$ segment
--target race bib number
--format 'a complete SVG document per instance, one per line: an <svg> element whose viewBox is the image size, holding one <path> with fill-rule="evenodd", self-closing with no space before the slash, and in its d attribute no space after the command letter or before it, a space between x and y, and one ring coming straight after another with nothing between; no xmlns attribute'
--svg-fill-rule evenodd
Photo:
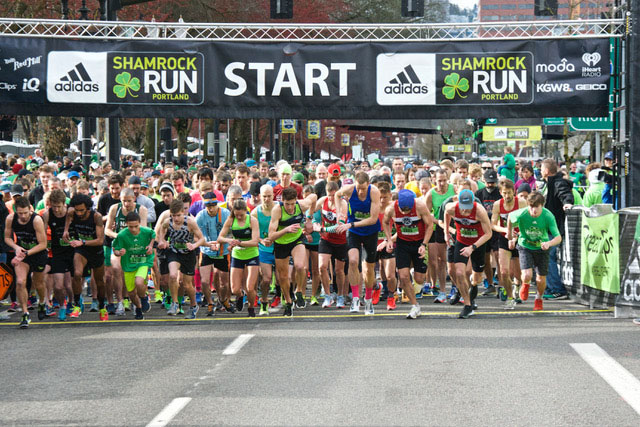
<svg viewBox="0 0 640 427"><path fill-rule="evenodd" d="M415 235L419 234L419 229L416 227L401 227L401 230L402 234L407 235Z"/></svg>
<svg viewBox="0 0 640 427"><path fill-rule="evenodd" d="M476 229L472 229L462 228L460 232L461 236L467 238L474 238L478 237L478 232Z"/></svg>

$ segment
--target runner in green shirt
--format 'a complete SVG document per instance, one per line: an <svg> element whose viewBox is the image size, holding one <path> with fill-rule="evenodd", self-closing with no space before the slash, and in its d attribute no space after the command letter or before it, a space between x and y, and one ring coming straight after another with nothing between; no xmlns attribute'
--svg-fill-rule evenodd
<svg viewBox="0 0 640 427"><path fill-rule="evenodd" d="M549 210L543 207L545 199L541 193L534 191L527 198L528 208L513 212L509 215L507 225L507 238L509 242L509 248L512 249L517 246L522 274L522 285L520 291L520 297L523 302L528 299L530 284L534 267L536 268L537 278L537 294L534 303L534 311L543 310L542 296L546 287L546 279L549 263L549 249L560 244L562 241L555 218ZM514 227L519 227L519 236L514 233ZM552 239L548 240L551 234Z"/></svg>
<svg viewBox="0 0 640 427"><path fill-rule="evenodd" d="M153 266L154 258L154 246L156 234L152 229L140 226L140 215L134 211L130 211L125 217L127 227L118 233L112 245L114 255L121 257L120 261L124 275L125 285L131 299L136 308L134 317L139 320L143 319L143 312L150 310L146 282L149 269Z"/></svg>

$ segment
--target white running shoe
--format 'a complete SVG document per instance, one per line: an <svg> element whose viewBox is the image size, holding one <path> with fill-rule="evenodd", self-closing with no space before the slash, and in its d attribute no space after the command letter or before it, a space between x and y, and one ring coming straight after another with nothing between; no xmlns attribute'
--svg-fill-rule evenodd
<svg viewBox="0 0 640 427"><path fill-rule="evenodd" d="M334 301L331 295L325 295L324 298L322 306L322 308L328 308L332 306Z"/></svg>
<svg viewBox="0 0 640 427"><path fill-rule="evenodd" d="M124 316L125 314L125 310L124 305L122 301L120 301L117 306L116 311L116 316Z"/></svg>
<svg viewBox="0 0 640 427"><path fill-rule="evenodd" d="M514 310L516 307L517 302L513 299L510 299L505 302L503 307L504 307L505 310Z"/></svg>
<svg viewBox="0 0 640 427"><path fill-rule="evenodd" d="M407 319L415 319L420 316L421 312L421 309L419 304L415 304L417 305L412 305L411 309L408 315L407 314Z"/></svg>
<svg viewBox="0 0 640 427"><path fill-rule="evenodd" d="M366 315L374 315L374 309L372 301L372 299L366 299L364 300L365 304L364 313Z"/></svg>
<svg viewBox="0 0 640 427"><path fill-rule="evenodd" d="M358 313L360 310L359 297L354 297L351 304L350 311L352 313Z"/></svg>

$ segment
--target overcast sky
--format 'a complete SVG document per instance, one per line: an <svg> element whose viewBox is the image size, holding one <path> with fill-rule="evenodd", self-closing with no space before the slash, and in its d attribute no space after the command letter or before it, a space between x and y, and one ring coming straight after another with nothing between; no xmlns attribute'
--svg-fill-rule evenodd
<svg viewBox="0 0 640 427"><path fill-rule="evenodd" d="M452 3L454 3L458 5L463 8L472 9L474 5L478 4L478 0L448 0Z"/></svg>

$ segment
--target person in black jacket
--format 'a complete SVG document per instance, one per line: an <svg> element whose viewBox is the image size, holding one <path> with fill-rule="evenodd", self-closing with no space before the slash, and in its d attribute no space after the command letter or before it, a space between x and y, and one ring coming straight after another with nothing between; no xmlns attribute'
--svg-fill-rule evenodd
<svg viewBox="0 0 640 427"><path fill-rule="evenodd" d="M574 203L574 199L572 189L573 185L571 181L564 179L563 174L558 172L558 166L555 160L551 159L546 159L542 162L541 171L542 178L546 181L547 194L544 207L551 211L555 218L561 235L564 240L565 220L565 210L570 209ZM561 279L558 268L557 257L558 246L555 246L550 249L549 258L549 270L547 278L547 285L544 297L546 299L564 299L568 298L568 293Z"/></svg>

